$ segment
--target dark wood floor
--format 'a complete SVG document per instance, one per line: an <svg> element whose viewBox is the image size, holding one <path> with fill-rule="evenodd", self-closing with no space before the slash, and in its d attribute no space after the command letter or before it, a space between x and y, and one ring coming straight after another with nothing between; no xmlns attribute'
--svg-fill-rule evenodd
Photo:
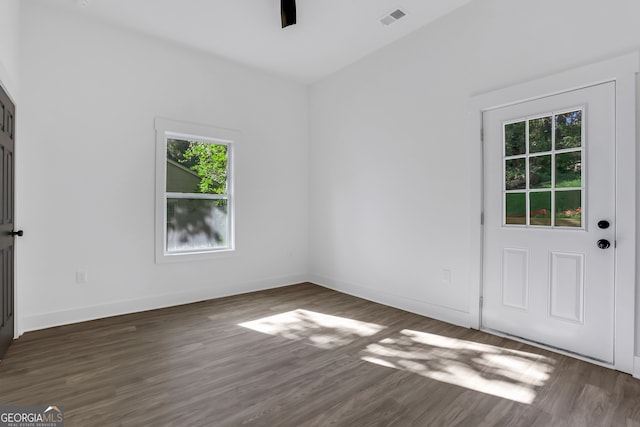
<svg viewBox="0 0 640 427"><path fill-rule="evenodd" d="M432 320L311 285L307 284L27 333L13 344L0 366L0 405L64 405L67 426L524 426L640 426L640 381L621 373L502 338Z"/></svg>

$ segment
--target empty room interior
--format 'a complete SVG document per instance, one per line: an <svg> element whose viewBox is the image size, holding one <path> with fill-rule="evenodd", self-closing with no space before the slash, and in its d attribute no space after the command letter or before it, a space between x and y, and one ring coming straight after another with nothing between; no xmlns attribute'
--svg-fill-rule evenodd
<svg viewBox="0 0 640 427"><path fill-rule="evenodd" d="M0 409L0 425L36 406L69 426L640 426L640 296L636 268L638 258L638 73L640 69L640 1L542 0L320 0L0 0Z"/></svg>

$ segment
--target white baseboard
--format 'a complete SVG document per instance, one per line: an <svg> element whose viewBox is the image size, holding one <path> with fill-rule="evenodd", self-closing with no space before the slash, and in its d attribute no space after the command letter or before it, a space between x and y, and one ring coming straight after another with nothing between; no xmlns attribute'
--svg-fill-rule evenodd
<svg viewBox="0 0 640 427"><path fill-rule="evenodd" d="M246 293L281 287L309 281L307 275L296 275L292 276L267 279L236 285L231 288L219 289L204 289L186 292L161 295L148 298L120 301L103 304L45 313L28 316L19 319L19 336L26 332L58 326L144 311L197 302Z"/></svg>
<svg viewBox="0 0 640 427"><path fill-rule="evenodd" d="M311 274L309 279L311 283L330 289L357 297L417 314L445 322L464 327L469 327L473 324L470 313L457 310L432 304L419 300L379 290L335 280L330 278L315 274Z"/></svg>
<svg viewBox="0 0 640 427"><path fill-rule="evenodd" d="M634 368L633 377L639 379L640 379L640 356L635 356L634 364Z"/></svg>

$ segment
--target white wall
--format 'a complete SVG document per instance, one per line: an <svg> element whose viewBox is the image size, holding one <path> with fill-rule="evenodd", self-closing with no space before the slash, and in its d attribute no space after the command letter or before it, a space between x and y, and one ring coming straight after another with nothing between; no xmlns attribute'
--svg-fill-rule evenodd
<svg viewBox="0 0 640 427"><path fill-rule="evenodd" d="M480 181L481 176L471 176L468 167L475 160L468 155L470 127L477 126L468 117L469 97L640 48L640 2L624 0L602 2L574 0L529 2L508 0L484 0L473 2L404 39L313 85L310 90L311 228L311 276L314 281L348 292L456 323L471 324L469 316L471 285L477 283L470 260L478 248L472 245L471 224L479 222L479 210L470 210L471 183ZM443 283L443 269L451 270L451 284ZM637 328L640 343L640 323Z"/></svg>
<svg viewBox="0 0 640 427"><path fill-rule="evenodd" d="M640 12L640 2L625 0L607 2L478 0L404 39L311 86L308 99L306 88L238 65L56 11L36 0L22 3L20 27L20 98L17 223L27 233L18 243L19 330L28 329L292 283L309 277L321 284L459 324L468 324L472 268L471 225L478 213L469 211L470 182L480 178L469 176L467 104L470 96L640 48L640 28L635 21ZM153 263L154 147L153 118L157 116L241 129L245 139L237 154L238 255L212 262L160 265ZM16 51L3 46L0 37L0 60L17 66ZM75 270L88 266L89 285L75 285ZM442 269L451 271L451 284L443 283ZM307 165L310 169L310 189L307 184Z"/></svg>
<svg viewBox="0 0 640 427"><path fill-rule="evenodd" d="M2 0L0 3L0 85L5 88L9 95L13 100L17 102L18 82L18 62L19 14L19 0Z"/></svg>
<svg viewBox="0 0 640 427"><path fill-rule="evenodd" d="M19 128L18 189L18 224L26 233L19 243L18 273L19 331L57 324L289 284L305 280L308 267L308 191L307 167L308 151L307 88L258 71L86 19L80 14L63 13L38 1L23 2L21 17L21 117ZM154 120L155 116L241 130L244 141L235 148L237 252L233 256L213 261L154 265ZM75 284L75 270L87 266L90 280L86 285Z"/></svg>

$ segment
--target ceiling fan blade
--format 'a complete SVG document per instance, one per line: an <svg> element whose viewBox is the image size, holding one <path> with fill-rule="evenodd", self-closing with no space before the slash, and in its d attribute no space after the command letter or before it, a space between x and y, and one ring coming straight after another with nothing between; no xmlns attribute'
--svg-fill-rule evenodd
<svg viewBox="0 0 640 427"><path fill-rule="evenodd" d="M296 5L295 0L281 0L281 14L282 28L292 25L296 24Z"/></svg>

